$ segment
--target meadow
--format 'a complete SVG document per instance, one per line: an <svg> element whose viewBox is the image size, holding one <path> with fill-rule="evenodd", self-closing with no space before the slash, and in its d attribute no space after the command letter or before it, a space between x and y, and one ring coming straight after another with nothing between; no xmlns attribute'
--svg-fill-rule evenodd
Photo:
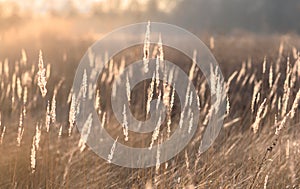
<svg viewBox="0 0 300 189"><path fill-rule="evenodd" d="M1 33L0 45L0 188L206 188L300 188L300 142L299 138L300 114L299 110L300 96L300 37L295 34L283 35L255 35L250 33L238 32L231 35L219 35L199 34L199 36L209 47L219 63L227 86L227 112L222 129L217 139L207 151L199 156L197 154L201 135L206 126L210 108L210 90L200 70L194 69L191 77L199 96L200 104L200 113L198 129L192 140L184 150L167 162L150 168L134 169L117 166L100 158L84 144L76 126L71 88L76 69L82 57L89 46L102 36L97 33L72 33L72 31L44 31L31 33L35 28L26 28L22 30L12 30ZM98 84L99 100L96 104L100 119L105 121L105 127L115 139L124 144L135 146L146 146L151 140L152 132L135 138L133 133L129 133L128 144L124 139L122 126L114 117L108 97L112 94L110 86L115 73L121 70L122 64L128 65L135 59L142 59L142 46L137 46L114 57L100 76ZM174 107L170 111L171 128L176 128L180 121L179 98L168 90L163 90L165 85L161 84L151 91L152 99L166 100L165 105ZM137 85L131 92L133 114L143 121L147 115L141 110L137 110L141 104L146 104L152 80L148 80L142 85ZM191 74L192 60L182 57L165 47L164 58L179 65L187 74ZM168 122L163 122L160 133L167 133ZM150 51L155 58L155 46L151 46Z"/></svg>

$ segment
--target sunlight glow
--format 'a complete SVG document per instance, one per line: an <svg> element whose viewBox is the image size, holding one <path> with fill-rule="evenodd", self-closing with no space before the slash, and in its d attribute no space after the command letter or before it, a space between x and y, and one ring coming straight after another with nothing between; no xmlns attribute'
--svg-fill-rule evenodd
<svg viewBox="0 0 300 189"><path fill-rule="evenodd" d="M170 13L175 8L177 4L180 0L155 0L157 1L149 0L84 0L86 1L78 0L26 0L22 1L16 0L0 0L0 16L5 17L9 17L13 15L17 15L21 16L28 15L39 16L43 15L47 16L53 14L51 13L66 14L73 13L86 14L88 15L94 11L101 11L104 13L128 11L137 11L142 12L146 11L150 7L151 9L154 4L160 12Z"/></svg>

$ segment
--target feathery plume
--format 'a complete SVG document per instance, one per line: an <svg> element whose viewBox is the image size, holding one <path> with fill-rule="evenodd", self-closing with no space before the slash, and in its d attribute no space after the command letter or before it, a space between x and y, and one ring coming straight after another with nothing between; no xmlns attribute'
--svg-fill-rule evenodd
<svg viewBox="0 0 300 189"><path fill-rule="evenodd" d="M73 92L73 88L71 88L70 93L69 91L67 102L68 104L71 103Z"/></svg>
<svg viewBox="0 0 300 189"><path fill-rule="evenodd" d="M12 85L12 93L11 91L12 97L11 96L12 101L12 106L15 102L15 97L16 83L16 74L14 73L12 77L12 82L11 87Z"/></svg>
<svg viewBox="0 0 300 189"><path fill-rule="evenodd" d="M265 55L263 63L263 74L267 73L266 72L266 67L267 59Z"/></svg>
<svg viewBox="0 0 300 189"><path fill-rule="evenodd" d="M101 79L101 83L105 83L105 81L107 77L107 73L105 71L102 75Z"/></svg>
<svg viewBox="0 0 300 189"><path fill-rule="evenodd" d="M239 117L237 118L236 118L224 124L224 128L230 127L231 126L241 120L241 118Z"/></svg>
<svg viewBox="0 0 300 189"><path fill-rule="evenodd" d="M122 126L123 130L123 135L124 133L125 139L123 140L128 141L128 124L126 110L126 106L124 103L123 110L123 122Z"/></svg>
<svg viewBox="0 0 300 189"><path fill-rule="evenodd" d="M183 125L184 116L185 114L185 110L184 108L180 115L179 128L181 129Z"/></svg>
<svg viewBox="0 0 300 189"><path fill-rule="evenodd" d="M50 78L51 70L51 64L47 64L46 69L46 79L48 80Z"/></svg>
<svg viewBox="0 0 300 189"><path fill-rule="evenodd" d="M164 60L164 56L163 47L161 33L159 35L159 40L157 45L158 45L159 60L161 62L165 61Z"/></svg>
<svg viewBox="0 0 300 189"><path fill-rule="evenodd" d="M283 40L282 42L281 40L278 52L278 57L276 63L275 73L279 73L280 69L280 62L282 58L282 55L284 48Z"/></svg>
<svg viewBox="0 0 300 189"><path fill-rule="evenodd" d="M36 132L34 138L33 136L31 151L30 157L31 161L31 165L32 173L34 173L36 168L36 156L37 152L39 149L39 144L40 140L41 132L39 125L37 123L36 128Z"/></svg>
<svg viewBox="0 0 300 189"><path fill-rule="evenodd" d="M170 71L170 72L168 76L168 82L167 80L168 84L169 84L173 83L174 73L174 69L173 69L171 70Z"/></svg>
<svg viewBox="0 0 300 189"><path fill-rule="evenodd" d="M256 75L253 73L249 79L249 82L247 82L251 85L255 80Z"/></svg>
<svg viewBox="0 0 300 189"><path fill-rule="evenodd" d="M190 168L189 164L190 165L189 160L188 154L186 149L185 151L185 162L187 170L189 170L189 166Z"/></svg>
<svg viewBox="0 0 300 189"><path fill-rule="evenodd" d="M101 101L100 90L98 89L96 93L95 103L95 107L97 111L98 114L102 113L101 112Z"/></svg>
<svg viewBox="0 0 300 189"><path fill-rule="evenodd" d="M36 128L36 130L34 138L35 146L36 146L36 150L39 150L39 144L41 136L41 130L39 125L37 123Z"/></svg>
<svg viewBox="0 0 300 189"><path fill-rule="evenodd" d="M269 72L269 88L272 88L273 82L273 67L271 64Z"/></svg>
<svg viewBox="0 0 300 189"><path fill-rule="evenodd" d="M171 119L171 115L172 114L168 113L167 120L167 138L171 137L170 136L171 130L171 126L172 120Z"/></svg>
<svg viewBox="0 0 300 189"><path fill-rule="evenodd" d="M6 127L4 125L2 131L0 138L0 145L4 144L3 143L4 136L6 131Z"/></svg>
<svg viewBox="0 0 300 189"><path fill-rule="evenodd" d="M214 95L216 94L216 86L217 82L216 84L217 80L216 82L217 74L215 73L215 69L214 71L212 64L210 67L210 77L211 87L210 85L211 89L211 94Z"/></svg>
<svg viewBox="0 0 300 189"><path fill-rule="evenodd" d="M267 189L268 177L268 175L266 175L264 181L264 189Z"/></svg>
<svg viewBox="0 0 300 189"><path fill-rule="evenodd" d="M107 83L111 83L111 82L113 78L114 70L113 71L114 66L114 62L113 59L110 59L108 66L109 66L108 69L108 74Z"/></svg>
<svg viewBox="0 0 300 189"><path fill-rule="evenodd" d="M246 76L245 76L241 85L243 88L245 86L248 81L248 79L249 79L251 75L250 74L246 74Z"/></svg>
<svg viewBox="0 0 300 189"><path fill-rule="evenodd" d="M150 110L150 104L152 100L153 96L154 89L155 79L155 73L153 73L153 74L150 85L148 89L148 93L146 107L146 111L147 115L149 114Z"/></svg>
<svg viewBox="0 0 300 189"><path fill-rule="evenodd" d="M207 113L203 122L204 123L202 124L206 126L208 123L212 113L213 109L213 107L210 107Z"/></svg>
<svg viewBox="0 0 300 189"><path fill-rule="evenodd" d="M266 104L266 100L265 98L263 102L260 106L257 113L256 118L252 126L250 127L252 128L254 133L258 133L257 132L259 128L259 125L261 121L265 116L267 111L267 106L264 104Z"/></svg>
<svg viewBox="0 0 300 189"><path fill-rule="evenodd" d="M156 173L157 175L160 167L160 146L159 142L157 146L156 161L156 166L155 167Z"/></svg>
<svg viewBox="0 0 300 189"><path fill-rule="evenodd" d="M287 139L286 150L286 159L289 159L290 153L290 141L291 140Z"/></svg>
<svg viewBox="0 0 300 189"><path fill-rule="evenodd" d="M190 84L191 86L190 82L187 87L185 99L185 101L184 105L183 110L185 110L189 102L190 86L191 88Z"/></svg>
<svg viewBox="0 0 300 189"><path fill-rule="evenodd" d="M282 99L283 98L279 97L277 105L277 109L280 110L282 106Z"/></svg>
<svg viewBox="0 0 300 189"><path fill-rule="evenodd" d="M278 97L277 99L277 95L276 93L273 99L272 98L271 109L272 109L276 108L276 104Z"/></svg>
<svg viewBox="0 0 300 189"><path fill-rule="evenodd" d="M228 116L230 112L230 104L229 97L227 94L226 99L226 116Z"/></svg>
<svg viewBox="0 0 300 189"><path fill-rule="evenodd" d="M189 104L188 109L188 114L189 116L192 110L191 107L193 100L193 93L191 90L189 97L189 101L188 106Z"/></svg>
<svg viewBox="0 0 300 189"><path fill-rule="evenodd" d="M45 97L47 93L46 84L47 84L46 77L46 69L45 69L42 55L42 51L40 49L39 54L39 60L38 67L39 69L37 74L38 76L38 85L40 89L42 96L43 97Z"/></svg>
<svg viewBox="0 0 300 189"><path fill-rule="evenodd" d="M17 93L18 99L22 99L22 89L23 91L20 78L18 76L17 81Z"/></svg>
<svg viewBox="0 0 300 189"><path fill-rule="evenodd" d="M282 99L281 116L283 117L287 112L289 101L290 92L290 88L288 88L286 92L284 94Z"/></svg>
<svg viewBox="0 0 300 189"><path fill-rule="evenodd" d="M159 107L159 105L161 101L162 91L160 90L158 90L158 96L156 105L156 109L160 108Z"/></svg>
<svg viewBox="0 0 300 189"><path fill-rule="evenodd" d="M154 131L152 135L151 144L150 142L149 150L151 150L155 141L156 140L157 140L159 135L161 123L161 117L159 117L157 124Z"/></svg>
<svg viewBox="0 0 300 189"><path fill-rule="evenodd" d="M119 73L122 73L124 70L126 64L125 59L122 55L120 66L119 69Z"/></svg>
<svg viewBox="0 0 300 189"><path fill-rule="evenodd" d="M299 89L297 93L291 109L291 118L294 118L296 111L299 105L300 97L300 91Z"/></svg>
<svg viewBox="0 0 300 189"><path fill-rule="evenodd" d="M111 148L110 153L108 156L108 163L111 163L114 155L114 153L116 146L119 136L118 136L114 142Z"/></svg>
<svg viewBox="0 0 300 189"><path fill-rule="evenodd" d="M87 86L88 88L87 84L88 86L87 81L87 72L85 68L84 70L82 82L81 89L83 99L86 99L87 93Z"/></svg>
<svg viewBox="0 0 300 189"><path fill-rule="evenodd" d="M101 128L104 128L106 121L106 112L104 112L102 116L101 124Z"/></svg>
<svg viewBox="0 0 300 189"><path fill-rule="evenodd" d="M35 137L34 135L35 139L35 145L37 150L39 150L40 146L39 143L40 145L41 135L42 134L40 126L37 124L35 128Z"/></svg>
<svg viewBox="0 0 300 189"><path fill-rule="evenodd" d="M252 113L254 112L254 108L255 104L257 101L258 92L260 91L262 83L262 81L258 81L260 82L255 82L254 86L252 99L251 106Z"/></svg>
<svg viewBox="0 0 300 189"><path fill-rule="evenodd" d="M143 63L144 61L144 69L145 73L147 73L149 69L148 67L150 52L150 21L148 21L147 27L145 35L144 46L143 50L144 52Z"/></svg>
<svg viewBox="0 0 300 189"><path fill-rule="evenodd" d="M262 93L258 92L257 97L255 103L258 103L260 100L261 94Z"/></svg>
<svg viewBox="0 0 300 189"><path fill-rule="evenodd" d="M4 136L6 131L6 127L4 125L3 127L0 138L0 145L2 145ZM0 131L2 127L2 114L0 111Z"/></svg>
<svg viewBox="0 0 300 189"><path fill-rule="evenodd" d="M298 74L297 76L297 71L298 67L297 69L297 64L295 63L291 71L290 86L290 88L294 88L296 86L297 78Z"/></svg>
<svg viewBox="0 0 300 189"><path fill-rule="evenodd" d="M46 131L49 132L51 120L50 104L50 103L48 100L47 106L46 117L45 121Z"/></svg>
<svg viewBox="0 0 300 189"><path fill-rule="evenodd" d="M88 137L90 133L91 128L93 119L92 116L92 112L88 117L85 123L84 124L83 128L82 128L80 140L78 144L79 149L80 147L80 152L84 152L82 151L86 148L86 144L85 144L87 141Z"/></svg>
<svg viewBox="0 0 300 189"><path fill-rule="evenodd" d="M62 135L62 126L61 124L59 130L58 134L58 138L60 138Z"/></svg>
<svg viewBox="0 0 300 189"><path fill-rule="evenodd" d="M27 103L28 97L28 90L26 86L25 86L23 90L23 104L25 105Z"/></svg>
<svg viewBox="0 0 300 189"><path fill-rule="evenodd" d="M23 120L23 112L20 113L19 122L18 130L17 141L17 146L20 147L24 131Z"/></svg>
<svg viewBox="0 0 300 189"><path fill-rule="evenodd" d="M156 59L155 76L156 74L155 78L156 76L156 88L159 89L160 81L159 75L159 71L160 63L159 56L157 56Z"/></svg>
<svg viewBox="0 0 300 189"><path fill-rule="evenodd" d="M191 112L190 117L189 126L188 131L188 133L189 135L192 129L193 123L193 112Z"/></svg>
<svg viewBox="0 0 300 189"><path fill-rule="evenodd" d="M169 111L172 111L174 105L175 97L175 84L174 82L171 96L170 103L170 107Z"/></svg>
<svg viewBox="0 0 300 189"><path fill-rule="evenodd" d="M171 86L169 85L165 82L164 81L163 90L163 103L165 106L169 108L170 104L170 100L171 96L170 97L171 93Z"/></svg>
<svg viewBox="0 0 300 189"><path fill-rule="evenodd" d="M76 97L74 93L72 95L71 106L70 104L69 119L69 126L68 133L70 137L71 135L72 131L75 124L76 114Z"/></svg>
<svg viewBox="0 0 300 189"><path fill-rule="evenodd" d="M197 62L196 63L197 59L196 61L197 53L197 52L195 49L193 52L193 56L192 65L189 72L189 80L192 81L194 77L194 74Z"/></svg>
<svg viewBox="0 0 300 189"><path fill-rule="evenodd" d="M31 150L30 157L31 162L30 160L31 170L32 168L31 173L33 173L35 172L36 164L36 148L34 138L33 138Z"/></svg>
<svg viewBox="0 0 300 189"><path fill-rule="evenodd" d="M237 71L236 71L232 73L229 78L226 84L227 84L227 93L229 90L229 88L232 81L238 73Z"/></svg>
<svg viewBox="0 0 300 189"><path fill-rule="evenodd" d="M126 76L126 90L127 98L130 103L131 99L130 94L131 93L130 86L129 78L128 77L128 73Z"/></svg>
<svg viewBox="0 0 300 189"><path fill-rule="evenodd" d="M298 52L295 46L294 48L293 46L292 51L293 57L296 61L298 58Z"/></svg>
<svg viewBox="0 0 300 189"><path fill-rule="evenodd" d="M167 135L168 139L171 132L171 127L170 127L172 122L171 115L172 110L174 105L175 95L175 82L173 85L172 93L171 95L169 109L167 115Z"/></svg>
<svg viewBox="0 0 300 189"><path fill-rule="evenodd" d="M278 85L279 79L281 75L282 74L278 73L274 83L273 83L269 97L269 98L273 97L273 96L275 93Z"/></svg>
<svg viewBox="0 0 300 189"><path fill-rule="evenodd" d="M240 69L239 74L237 78L237 82L239 82L243 75L244 76L246 72L246 64L247 63L243 62L241 70Z"/></svg>
<svg viewBox="0 0 300 189"><path fill-rule="evenodd" d="M93 84L91 83L89 83L88 88L88 99L91 100L92 100L92 99L94 95Z"/></svg>
<svg viewBox="0 0 300 189"><path fill-rule="evenodd" d="M288 114L284 116L278 127L276 127L275 135L277 135L278 136L283 128L284 128L288 117L289 117L289 112Z"/></svg>
<svg viewBox="0 0 300 189"><path fill-rule="evenodd" d="M286 78L284 84L284 91L282 100L281 115L282 117L285 116L285 115L287 111L289 99L290 94L290 90L291 90L290 86L291 72L292 74L290 67L290 60L288 56L287 61Z"/></svg>
<svg viewBox="0 0 300 189"><path fill-rule="evenodd" d="M196 100L199 112L201 109L201 107L200 98L196 93Z"/></svg>
<svg viewBox="0 0 300 189"><path fill-rule="evenodd" d="M51 110L50 114L51 114L52 123L55 123L56 121L56 95L53 95L52 101L51 104Z"/></svg>
<svg viewBox="0 0 300 189"><path fill-rule="evenodd" d="M21 61L20 61L22 65L26 65L27 63L27 57L26 52L23 48L21 51Z"/></svg>

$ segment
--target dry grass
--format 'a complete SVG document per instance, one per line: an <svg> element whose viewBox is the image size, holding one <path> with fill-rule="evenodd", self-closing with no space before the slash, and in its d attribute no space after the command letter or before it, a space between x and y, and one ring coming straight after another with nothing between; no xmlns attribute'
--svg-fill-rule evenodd
<svg viewBox="0 0 300 189"><path fill-rule="evenodd" d="M26 52L26 46L15 47L14 51L19 53L7 53L8 59L2 55L0 65L0 143L0 188L156 188L300 188L299 156L300 150L299 129L300 124L299 101L300 73L299 40L297 36L271 36L262 40L260 36L237 36L233 39L220 36L206 38L218 60L225 77L230 110L225 119L225 127L211 148L199 157L198 150L202 133L205 127L210 110L210 92L204 77L200 71L194 67L193 61L173 51L175 49L163 48L158 44L157 62L164 58L179 65L193 81L199 95L200 121L196 135L185 149L172 159L155 167L143 169L131 169L117 166L101 159L85 145L90 129L90 117L85 121L84 135L80 136L75 126L75 118L77 107L76 96L70 91L76 67L86 48L91 43L84 40L57 40L65 43L66 47L57 47L57 42L42 41L43 56L38 54L39 49L32 49ZM169 84L175 78L169 78L170 82L166 84L153 78L138 85L128 95L133 114L140 120L146 119L150 100L160 98L168 108L167 121L159 124L153 134L135 134L129 131L125 115L123 123L118 123L112 112L110 100L104 100L114 93L111 87L115 74L121 72L125 66L144 54L145 66L154 46L147 47L138 46L117 55L99 77L96 103L99 117L103 122L105 128L117 142L137 147L147 147L151 144L158 144L166 139L160 136L169 137L180 124L180 107L177 94ZM89 87L83 78L84 94L88 98L87 89ZM186 107L193 97L187 92ZM110 161L114 154L114 144L109 155ZM192 117L187 110L183 115ZM158 151L157 156L159 161L160 152ZM139 95L144 91L146 95Z"/></svg>

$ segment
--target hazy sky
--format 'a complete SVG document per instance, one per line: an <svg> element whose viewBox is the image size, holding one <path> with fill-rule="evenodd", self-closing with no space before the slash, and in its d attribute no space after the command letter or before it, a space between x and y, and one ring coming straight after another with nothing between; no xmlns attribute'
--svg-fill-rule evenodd
<svg viewBox="0 0 300 189"><path fill-rule="evenodd" d="M289 32L295 32L300 33L300 27L299 23L300 13L300 0L289 0L288 2L281 0L190 0L156 0L156 5L153 0L1 0L2 4L0 15L5 18L15 14L39 16L46 15L51 9L63 15L72 15L69 13L74 13L70 7L71 3L80 13L89 13L92 8L96 8L93 13L113 13L128 9L131 15L123 14L119 14L120 20L126 18L133 21L140 20L151 20L167 22L178 25L182 27L196 29L203 28L212 31L229 32L237 29L241 29L254 32L272 32L276 33ZM14 4L19 5L19 10L15 8ZM158 8L161 12L157 12L154 8ZM140 14L145 10L145 14ZM163 14L167 12L171 14Z"/></svg>
<svg viewBox="0 0 300 189"><path fill-rule="evenodd" d="M72 2L79 11L83 13L88 12L94 3L103 3L103 8L108 10L110 6L114 6L113 4L117 2L119 8L125 10L128 8L132 0L21 0L23 1L17 0L0 0L0 2L11 3L15 3L19 5L22 11L23 10L31 10L38 13L44 13L48 11L46 10L53 9L59 11L63 11L70 2ZM175 7L176 1L174 0L159 0L158 3L158 8L162 10L168 10ZM139 3L138 4L142 6L147 4L150 0L134 0ZM165 8L168 6L168 9Z"/></svg>
<svg viewBox="0 0 300 189"><path fill-rule="evenodd" d="M56 10L63 10L68 2L70 0L22 0L24 1L16 0L0 0L0 2L11 2L16 3L21 7L19 8L27 10L25 9L33 10L40 13L46 12L46 10L52 8ZM86 0L82 1L78 0L72 0L72 1L77 8L81 11L83 12L88 11L91 5L96 2L101 2L106 1L108 0Z"/></svg>

